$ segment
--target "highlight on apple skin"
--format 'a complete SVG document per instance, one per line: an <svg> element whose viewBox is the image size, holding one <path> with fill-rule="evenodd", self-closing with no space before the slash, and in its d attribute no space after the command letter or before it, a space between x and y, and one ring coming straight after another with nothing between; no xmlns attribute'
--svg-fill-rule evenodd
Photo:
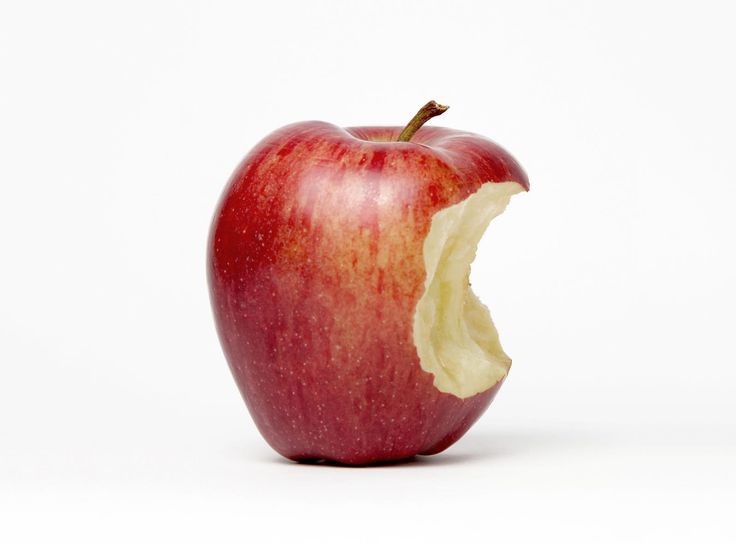
<svg viewBox="0 0 736 543"><path fill-rule="evenodd" d="M221 344L235 380L259 431L273 448L288 459L362 465L438 453L457 441L486 410L506 377L511 361L502 350L488 310L469 289L468 277L478 242L492 218L501 213L513 194L529 189L528 178L516 160L498 145L480 135L422 124L447 108L430 101L406 127L340 127L317 121L290 124L265 137L244 159L230 178L213 217L208 244L207 268L212 306Z"/></svg>

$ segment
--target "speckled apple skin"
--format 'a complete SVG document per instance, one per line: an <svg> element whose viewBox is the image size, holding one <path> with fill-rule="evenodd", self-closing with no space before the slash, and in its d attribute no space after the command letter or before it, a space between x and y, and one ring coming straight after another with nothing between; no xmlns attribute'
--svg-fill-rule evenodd
<svg viewBox="0 0 736 543"><path fill-rule="evenodd" d="M207 262L211 299L220 340L233 375L258 429L275 451L292 460L325 460L354 465L400 460L414 455L439 453L460 438L488 407L502 383L464 400L433 387L433 376L422 370L412 338L413 313L424 287L423 243L435 213L466 198L484 183L514 181L528 190L528 179L516 160L492 141L474 134L438 127L422 127L409 143L395 142L401 127L364 127L344 129L324 122L302 122L279 129L260 142L235 170L219 203L211 226Z"/></svg>

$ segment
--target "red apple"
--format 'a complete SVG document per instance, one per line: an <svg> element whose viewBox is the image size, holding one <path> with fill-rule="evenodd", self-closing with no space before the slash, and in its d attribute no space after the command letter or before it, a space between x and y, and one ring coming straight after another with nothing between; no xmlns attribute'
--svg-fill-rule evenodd
<svg viewBox="0 0 736 543"><path fill-rule="evenodd" d="M283 127L265 138L243 160L230 179L214 215L208 246L208 270L211 299L220 340L237 384L257 426L270 445L287 458L302 461L322 460L359 465L438 453L460 438L492 402L510 367L487 309L474 297L467 281L478 241L491 219L503 210L512 194L529 189L527 177L517 161L498 145L481 136L453 129L421 126L427 119L447 109L430 101L407 126L342 128L322 122L302 122Z"/></svg>

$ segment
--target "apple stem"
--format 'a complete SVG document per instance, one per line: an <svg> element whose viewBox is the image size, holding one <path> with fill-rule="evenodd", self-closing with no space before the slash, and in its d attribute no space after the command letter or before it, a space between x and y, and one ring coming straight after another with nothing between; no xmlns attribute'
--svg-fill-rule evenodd
<svg viewBox="0 0 736 543"><path fill-rule="evenodd" d="M402 142L409 142L414 135L428 120L445 112L449 106L440 105L433 100L425 104L408 123L399 136L397 141Z"/></svg>

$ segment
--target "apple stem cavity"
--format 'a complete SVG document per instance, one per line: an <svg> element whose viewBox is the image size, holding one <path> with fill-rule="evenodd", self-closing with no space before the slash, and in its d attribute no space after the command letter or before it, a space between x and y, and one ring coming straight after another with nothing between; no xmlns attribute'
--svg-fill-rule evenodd
<svg viewBox="0 0 736 543"><path fill-rule="evenodd" d="M409 142L415 134L428 120L445 112L450 107L439 104L433 100L423 106L413 117L402 131L399 136L397 141L402 142Z"/></svg>

